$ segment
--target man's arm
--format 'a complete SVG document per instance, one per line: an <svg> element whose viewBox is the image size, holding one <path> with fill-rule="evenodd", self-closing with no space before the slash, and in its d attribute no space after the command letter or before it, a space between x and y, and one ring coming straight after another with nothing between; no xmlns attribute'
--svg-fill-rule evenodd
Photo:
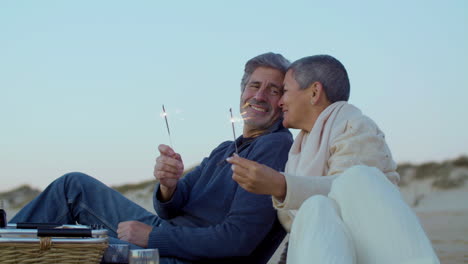
<svg viewBox="0 0 468 264"><path fill-rule="evenodd" d="M160 152L160 156L156 160L156 162L153 173L155 178L159 181L160 193L160 199L164 201L170 200L175 190L177 183L182 175L184 170L184 165L181 156L177 153L170 147L166 145L162 144L157 147Z"/></svg>
<svg viewBox="0 0 468 264"><path fill-rule="evenodd" d="M165 219L169 219L178 215L182 206L186 203L193 185L199 176L205 163L206 158L199 166L190 172L182 179L177 181L177 185L170 195L169 200L161 198L161 193L160 182L156 185L153 198L153 203L155 210L160 218ZM117 231L118 237L120 239L142 247L148 247L149 236L154 227L138 221L126 221L119 223ZM156 168L155 173L156 175Z"/></svg>
<svg viewBox="0 0 468 264"><path fill-rule="evenodd" d="M276 219L276 213L271 204L271 198L266 195L258 195L248 192L237 185L235 195L231 204L231 208L224 221L218 224L205 227L197 227L175 226L167 223L154 228L149 237L148 247L157 247L162 256L172 256L191 260L229 257L250 255L270 230ZM245 157L277 169L283 169L286 162L288 153L292 140L287 140L286 136L271 135L252 143L253 150ZM232 181L230 167L226 165L226 181Z"/></svg>
<svg viewBox="0 0 468 264"><path fill-rule="evenodd" d="M193 186L199 177L208 159L205 158L200 165L199 165L193 170L188 173L181 179L177 183L176 187L169 200L161 199L161 194L160 184L156 185L153 198L153 205L155 210L159 217L165 219L169 219L179 215L181 209L187 202L189 198L191 190Z"/></svg>

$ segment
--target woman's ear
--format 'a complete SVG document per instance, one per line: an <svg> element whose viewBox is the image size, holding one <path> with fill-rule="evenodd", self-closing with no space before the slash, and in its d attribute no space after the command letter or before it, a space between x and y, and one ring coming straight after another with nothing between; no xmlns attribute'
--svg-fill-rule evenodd
<svg viewBox="0 0 468 264"><path fill-rule="evenodd" d="M321 96L323 92L323 88L320 82L313 82L309 87L310 92L309 93L310 98L310 102L313 106L314 105L319 101Z"/></svg>

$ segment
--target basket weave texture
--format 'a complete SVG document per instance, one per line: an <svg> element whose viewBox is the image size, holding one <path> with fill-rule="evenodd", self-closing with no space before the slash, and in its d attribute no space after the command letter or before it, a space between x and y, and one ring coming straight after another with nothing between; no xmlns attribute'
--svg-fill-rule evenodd
<svg viewBox="0 0 468 264"><path fill-rule="evenodd" d="M19 243L21 242L3 243L0 246L0 263L3 264L53 264L57 263L64 264L100 263L105 250L108 246L108 242L98 243L53 243L49 237L44 237L40 239L40 243Z"/></svg>

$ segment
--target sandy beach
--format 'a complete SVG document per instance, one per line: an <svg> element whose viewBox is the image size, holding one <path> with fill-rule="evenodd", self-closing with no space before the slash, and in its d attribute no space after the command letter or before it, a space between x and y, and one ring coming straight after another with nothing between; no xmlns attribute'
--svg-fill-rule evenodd
<svg viewBox="0 0 468 264"><path fill-rule="evenodd" d="M418 216L442 264L451 264L468 263L468 184L455 189L443 190L438 190L431 187L430 181L416 181L400 188L401 192L406 202L413 207L413 209ZM124 193L125 196L152 212L154 212L152 205L151 192L153 185L140 189L134 190ZM276 264L282 248L280 247L268 264ZM9 219L16 213L16 209L7 209ZM415 200L417 200L417 204L415 207Z"/></svg>
<svg viewBox="0 0 468 264"><path fill-rule="evenodd" d="M446 190L442 190L433 188L430 180L424 180L422 181L414 181L407 185L401 188L401 192L407 203L411 205L418 216L442 264L451 264L468 263L468 185L465 184L457 188ZM416 206L414 206L416 199L419 199Z"/></svg>
<svg viewBox="0 0 468 264"><path fill-rule="evenodd" d="M417 212L417 214L420 218L421 222L427 233L442 264L451 264L468 263L468 210L451 210L449 211L433 211Z"/></svg>

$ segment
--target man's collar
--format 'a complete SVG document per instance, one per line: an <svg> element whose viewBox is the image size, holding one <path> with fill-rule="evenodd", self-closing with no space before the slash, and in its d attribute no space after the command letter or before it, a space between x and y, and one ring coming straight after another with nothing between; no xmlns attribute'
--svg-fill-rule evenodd
<svg viewBox="0 0 468 264"><path fill-rule="evenodd" d="M258 136L246 138L242 134L236 141L239 139L246 140L253 139L269 134L273 133L280 130L284 129L283 122L283 118L279 118L277 121L266 130L259 134Z"/></svg>

